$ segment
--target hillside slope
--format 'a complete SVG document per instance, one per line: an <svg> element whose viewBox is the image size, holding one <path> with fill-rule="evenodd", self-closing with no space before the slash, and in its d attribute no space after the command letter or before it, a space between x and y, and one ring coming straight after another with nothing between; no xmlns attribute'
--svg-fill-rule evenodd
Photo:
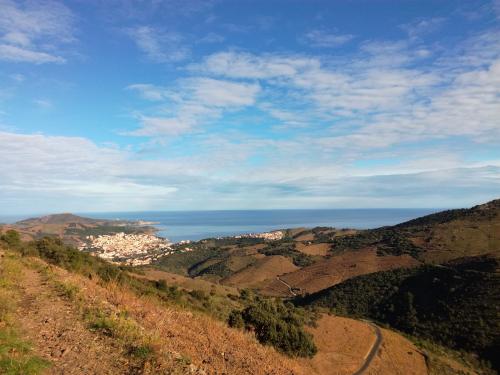
<svg viewBox="0 0 500 375"><path fill-rule="evenodd" d="M162 258L153 265L169 272L176 272L186 276L201 277L213 282L226 283L236 287L252 287L264 294L272 296L289 297L294 293L313 293L359 275L404 267L412 267L429 263L441 263L466 256L477 256L483 254L500 254L500 199L467 209L448 210L429 215L393 226L364 230L335 229L326 227L289 229L282 240L268 242L258 239L241 239L231 238L202 240L189 245L195 251ZM262 259L279 256L282 263L274 265L276 277L263 278L258 275L270 275L267 262ZM289 267L290 261L296 266L296 271Z"/></svg>
<svg viewBox="0 0 500 375"><path fill-rule="evenodd" d="M444 211L418 218L398 225L370 230L360 231L356 235L331 238L331 250L333 254L348 250L360 250L369 247L375 248L380 255L397 255L408 254L421 261L439 263L466 256L473 256L490 253L500 253L500 200L496 200L467 209L458 209Z"/></svg>
<svg viewBox="0 0 500 375"><path fill-rule="evenodd" d="M433 340L451 348L473 352L490 361L496 369L500 369L500 363L497 355L500 348L500 318L497 310L500 305L500 291L499 256L483 256L458 259L443 265L427 265L416 268L385 271L356 277L316 293L296 299L296 304L303 306L326 307L339 314L373 319L408 333Z"/></svg>
<svg viewBox="0 0 500 375"><path fill-rule="evenodd" d="M15 230L20 233L24 241L42 238L45 236L56 236L73 245L80 245L86 236L91 235L109 234L121 232L130 233L151 233L155 232L155 228L141 223L121 220L108 220L83 217L68 213L54 214L35 218L31 218L19 221L13 224L8 224L0 225L0 234L9 230Z"/></svg>

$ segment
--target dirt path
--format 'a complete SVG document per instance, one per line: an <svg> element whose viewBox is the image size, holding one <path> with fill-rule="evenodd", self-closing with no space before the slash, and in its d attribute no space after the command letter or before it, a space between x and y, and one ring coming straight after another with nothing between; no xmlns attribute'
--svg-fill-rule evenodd
<svg viewBox="0 0 500 375"><path fill-rule="evenodd" d="M297 295L293 290L291 285L290 285L279 277L278 275L276 278L276 279L287 287L292 296L297 296Z"/></svg>
<svg viewBox="0 0 500 375"><path fill-rule="evenodd" d="M364 374L372 362L379 350L382 342L382 334L378 326L367 321L364 321L368 324L374 329L376 336L376 338L370 350L367 354L364 362L362 365L353 375L360 375Z"/></svg>
<svg viewBox="0 0 500 375"><path fill-rule="evenodd" d="M25 268L23 280L21 286L22 298L17 313L17 319L26 335L33 344L35 351L53 364L46 373L53 374L130 374L131 372L126 359L121 355L121 349L116 347L110 339L100 335L92 333L81 320L81 315L69 302L60 297L47 281L35 270Z"/></svg>

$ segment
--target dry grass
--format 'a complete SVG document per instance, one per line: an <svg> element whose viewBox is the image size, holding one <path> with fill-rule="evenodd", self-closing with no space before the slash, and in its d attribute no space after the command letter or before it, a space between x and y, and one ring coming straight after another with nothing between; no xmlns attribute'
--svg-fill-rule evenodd
<svg viewBox="0 0 500 375"><path fill-rule="evenodd" d="M347 252L316 263L312 265L282 276L281 278L293 287L300 289L302 293L307 292L312 293L326 288L339 283L352 277L370 273L402 267L414 267L420 263L408 255L398 256L377 256L376 251L372 249L364 249L366 250L353 251ZM288 295L288 290L281 285L279 281L273 280L262 288L263 293L270 295ZM273 294L275 293L286 293L284 294Z"/></svg>
<svg viewBox="0 0 500 375"><path fill-rule="evenodd" d="M130 274L130 276L156 281L161 280L165 280L168 285L175 285L181 288L189 291L196 290L201 290L208 293L213 292L220 295L225 296L229 294L238 295L238 290L235 288L218 284L199 278L192 278L164 271L153 269L145 269L144 275L136 274Z"/></svg>
<svg viewBox="0 0 500 375"><path fill-rule="evenodd" d="M302 361L305 367L310 366L311 372L315 370L318 374L341 375L350 375L357 371L363 363L375 340L375 334L372 327L364 322L336 316L323 315L319 321L317 327L309 330L314 335L319 351L313 359ZM424 356L412 343L400 335L382 328L382 335L383 339L381 348L372 363L367 369L366 374L377 375L427 375L427 368Z"/></svg>
<svg viewBox="0 0 500 375"><path fill-rule="evenodd" d="M383 342L378 354L367 372L370 375L383 375L387 374L400 375L424 375L428 374L425 358L421 351L416 348L416 346L402 336L390 330L382 329Z"/></svg>
<svg viewBox="0 0 500 375"><path fill-rule="evenodd" d="M19 288L22 278L22 267L19 258L15 255L10 253L6 253L0 248L0 373L5 374L16 374L35 375L40 373L50 366L50 363L33 354L32 346L23 336L21 330L13 316L18 306L20 298Z"/></svg>
<svg viewBox="0 0 500 375"><path fill-rule="evenodd" d="M261 259L259 259L252 265L224 279L222 282L227 285L231 285L241 287L257 287L262 282L266 280L273 280L278 276L298 270L300 267L295 266L289 258L278 255L268 256Z"/></svg>
<svg viewBox="0 0 500 375"><path fill-rule="evenodd" d="M328 254L331 245L327 243L312 244L308 244L300 242L299 241L296 245L296 249L301 252L308 255L317 255L324 256Z"/></svg>
<svg viewBox="0 0 500 375"><path fill-rule="evenodd" d="M216 321L204 315L182 310L173 306L165 306L153 297L140 297L116 284L108 283L104 287L95 281L86 279L77 275L70 274L60 268L52 267L54 274L59 282L79 285L86 306L104 306L115 314L123 314L140 326L143 334L152 338L152 346L156 351L157 357L174 358L183 363L191 363L193 368L200 368L209 373L246 374L303 374L302 367L297 362L278 353L273 348L261 346L255 339L253 335L229 328L224 323Z"/></svg>

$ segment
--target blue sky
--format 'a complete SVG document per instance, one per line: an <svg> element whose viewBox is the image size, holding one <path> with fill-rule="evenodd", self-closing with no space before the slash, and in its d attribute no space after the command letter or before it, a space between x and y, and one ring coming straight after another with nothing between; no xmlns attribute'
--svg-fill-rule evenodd
<svg viewBox="0 0 500 375"><path fill-rule="evenodd" d="M20 214L68 211L108 211L279 208L452 207L467 206L500 197L500 1L393 0L309 1L80 0L68 1L0 1L0 213Z"/></svg>

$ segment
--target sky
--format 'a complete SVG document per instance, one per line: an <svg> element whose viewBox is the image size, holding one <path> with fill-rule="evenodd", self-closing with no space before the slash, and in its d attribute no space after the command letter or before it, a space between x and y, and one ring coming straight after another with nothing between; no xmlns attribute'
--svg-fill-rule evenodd
<svg viewBox="0 0 500 375"><path fill-rule="evenodd" d="M303 0L92 0L48 1L0 0L0 214L118 211L291 208L466 207L500 197L500 0L469 1L425 0Z"/></svg>

